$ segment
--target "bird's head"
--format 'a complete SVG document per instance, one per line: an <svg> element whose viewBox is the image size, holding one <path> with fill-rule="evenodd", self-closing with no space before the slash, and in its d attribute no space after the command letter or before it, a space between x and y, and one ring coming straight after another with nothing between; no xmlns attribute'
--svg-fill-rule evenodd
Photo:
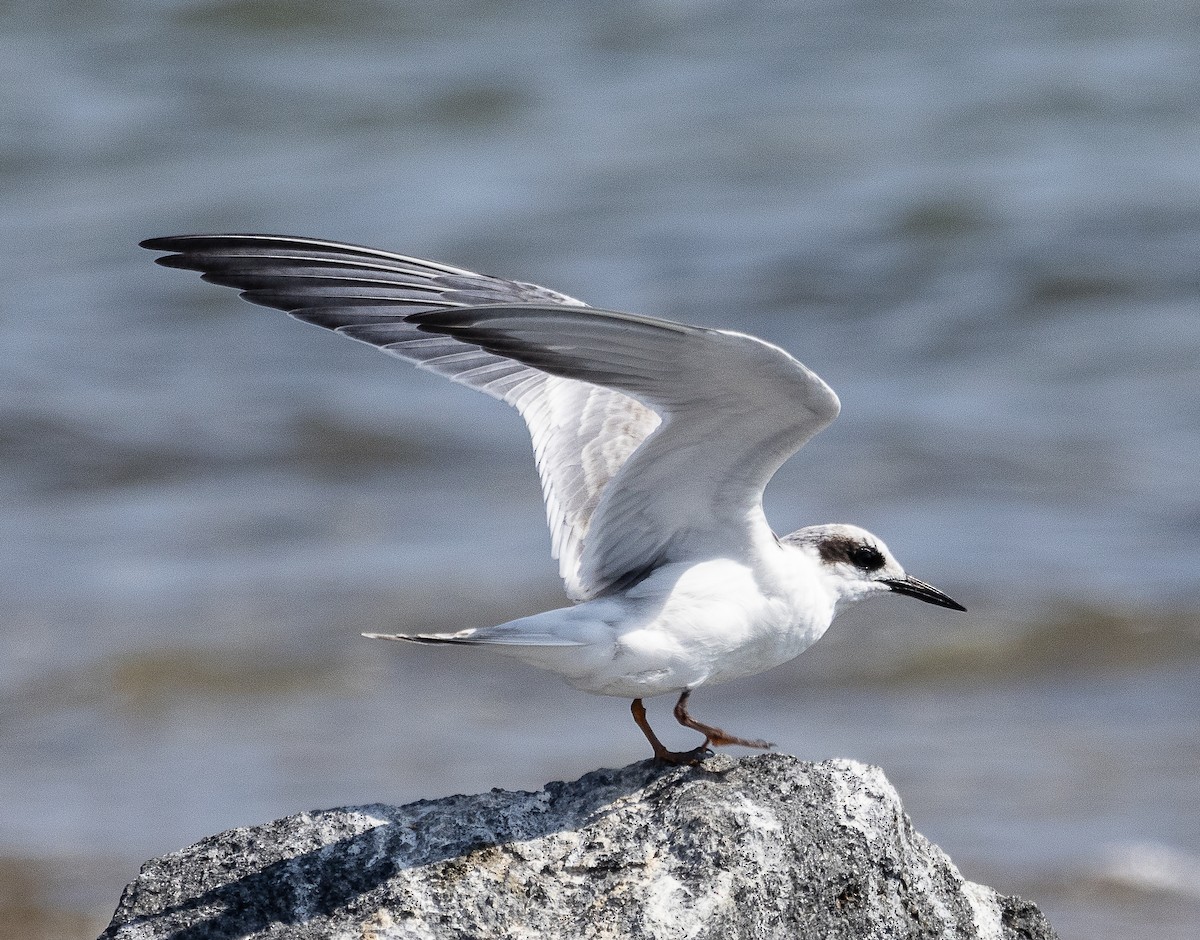
<svg viewBox="0 0 1200 940"><path fill-rule="evenodd" d="M841 524L827 524L807 527L785 536L781 541L809 554L817 564L819 575L832 592L838 605L883 592L893 592L907 595L932 604L965 612L964 607L934 587L907 574L882 541L867 531L856 526Z"/></svg>

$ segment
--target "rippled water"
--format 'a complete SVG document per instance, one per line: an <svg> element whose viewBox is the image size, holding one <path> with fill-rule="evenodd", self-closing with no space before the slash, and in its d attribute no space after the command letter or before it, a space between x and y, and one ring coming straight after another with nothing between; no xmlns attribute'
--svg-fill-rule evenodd
<svg viewBox="0 0 1200 940"><path fill-rule="evenodd" d="M1040 902L1064 938L1193 937L1200 922L1200 482L1200 19L1190 3L762 5L717 2L614 4L113 0L107 3L0 5L0 245L5 261L0 401L0 581L6 613L0 658L0 933L49 937L94 935L142 860L219 830L307 808L539 784L645 756L624 701L592 698L477 654L395 648L358 639L360 630L493 622L562 603L522 423L495 403L153 264L138 239L187 231L268 230L362 242L546 284L598 304L752 331L793 350L840 392L844 415L776 477L767 504L778 530L835 518L879 531L911 569L968 605L969 616L885 602L849 614L798 662L752 681L700 693L695 710L805 757L855 756L884 766L921 830L944 846L968 876Z"/></svg>

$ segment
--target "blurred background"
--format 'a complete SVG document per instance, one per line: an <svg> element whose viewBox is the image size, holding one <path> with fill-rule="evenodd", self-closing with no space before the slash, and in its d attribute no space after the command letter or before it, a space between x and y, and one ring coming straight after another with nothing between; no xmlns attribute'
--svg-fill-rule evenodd
<svg viewBox="0 0 1200 940"><path fill-rule="evenodd" d="M563 604L524 425L498 403L153 263L139 238L196 231L263 231L352 241L545 284L601 306L750 331L789 348L840 392L843 417L781 471L766 495L776 529L840 520L878 531L912 571L966 604L965 616L894 597L847 613L818 645L787 667L695 698L696 714L805 758L853 757L883 766L920 831L946 849L967 877L1038 902L1064 938L1196 937L1200 904L1200 10L1184 0L993 3L504 2L500 0L104 0L0 4L0 249L4 271L0 371L0 934L30 938L94 937L143 861L219 831L313 808L539 785L647 757L624 700L589 697L539 673L472 653L367 642L358 633L485 625ZM650 713L672 746L693 745L656 699Z"/></svg>

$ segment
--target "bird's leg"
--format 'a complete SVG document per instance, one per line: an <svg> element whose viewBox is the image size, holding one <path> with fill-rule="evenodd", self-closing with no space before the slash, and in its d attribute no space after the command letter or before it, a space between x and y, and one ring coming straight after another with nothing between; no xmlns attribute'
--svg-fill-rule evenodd
<svg viewBox="0 0 1200 940"><path fill-rule="evenodd" d="M772 743L762 740L748 740L731 735L721 729L703 723L691 717L687 710L687 703L692 690L685 690L681 695L674 708L674 715L680 724L706 735L705 746L725 746L734 745L760 749L770 749L774 747Z"/></svg>
<svg viewBox="0 0 1200 940"><path fill-rule="evenodd" d="M653 748L655 761L675 765L697 765L707 756L711 754L704 745L689 752L677 752L668 750L661 742L651 728L648 722L645 709L641 699L633 699L631 706L633 718Z"/></svg>

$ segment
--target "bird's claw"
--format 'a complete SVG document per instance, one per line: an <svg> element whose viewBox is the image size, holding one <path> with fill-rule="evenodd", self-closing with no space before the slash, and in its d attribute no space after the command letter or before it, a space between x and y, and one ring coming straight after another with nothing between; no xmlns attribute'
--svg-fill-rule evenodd
<svg viewBox="0 0 1200 940"><path fill-rule="evenodd" d="M705 745L702 745L689 751L675 751L663 750L655 754L655 760L660 763L676 766L699 766L705 759L715 756L715 752Z"/></svg>
<svg viewBox="0 0 1200 940"><path fill-rule="evenodd" d="M722 733L719 737L711 736L706 739L705 745L722 746L737 746L763 750L770 750L776 747L774 743L759 739L749 740Z"/></svg>

